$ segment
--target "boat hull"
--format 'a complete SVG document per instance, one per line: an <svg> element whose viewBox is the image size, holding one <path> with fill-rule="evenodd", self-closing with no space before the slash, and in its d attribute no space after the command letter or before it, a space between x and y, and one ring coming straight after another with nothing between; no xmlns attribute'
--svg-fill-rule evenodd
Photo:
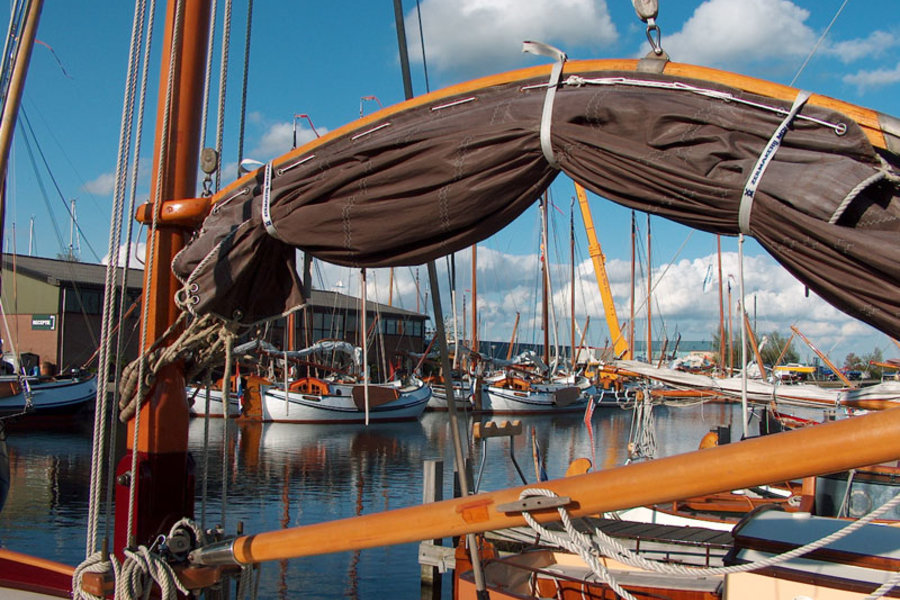
<svg viewBox="0 0 900 600"><path fill-rule="evenodd" d="M45 381L35 380L27 382L30 393L20 385L17 392L0 399L0 418L10 419L14 422L26 421L30 424L45 422L50 423L62 420L67 420L89 410L96 396L97 389L95 376L85 378L58 379Z"/></svg>
<svg viewBox="0 0 900 600"><path fill-rule="evenodd" d="M366 411L358 406L353 396L360 397L363 386L332 384L329 395L323 395L295 392L286 393L283 389L272 387L265 388L262 395L262 421L267 422L304 423L367 423ZM397 398L375 406L373 402L368 412L368 422L389 422L417 420L423 413L431 396L431 389L423 384L410 388L403 388L379 386L369 386L373 396L380 390L397 390Z"/></svg>
<svg viewBox="0 0 900 600"><path fill-rule="evenodd" d="M543 414L547 413L558 414L584 412L589 398L576 387L568 387L542 386L527 390L517 390L504 387L487 385L482 388L482 410L498 414Z"/></svg>
<svg viewBox="0 0 900 600"><path fill-rule="evenodd" d="M191 416L221 418L225 415L222 399L223 395L221 390L209 388L208 405L207 402L207 389L190 386L186 386L186 396L190 405L190 412ZM228 417L233 418L238 417L241 413L241 399L239 394L231 393L228 404Z"/></svg>

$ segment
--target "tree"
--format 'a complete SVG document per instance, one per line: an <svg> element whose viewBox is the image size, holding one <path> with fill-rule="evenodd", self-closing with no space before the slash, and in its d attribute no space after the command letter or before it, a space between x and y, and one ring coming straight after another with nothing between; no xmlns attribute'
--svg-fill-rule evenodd
<svg viewBox="0 0 900 600"><path fill-rule="evenodd" d="M865 370L866 364L863 359L856 355L855 353L851 352L846 356L843 367L843 371L858 370L860 371Z"/></svg>
<svg viewBox="0 0 900 600"><path fill-rule="evenodd" d="M761 354L764 364L771 367L775 366L777 360L779 364L794 363L799 362L799 354L794 347L792 338L784 337L775 330L767 334L768 340L767 344L762 349Z"/></svg>
<svg viewBox="0 0 900 600"><path fill-rule="evenodd" d="M863 356L862 359L864 362L864 370L868 372L870 378L875 378L880 379L883 374L883 367L871 363L883 363L884 359L883 354L880 348L876 347L873 351Z"/></svg>

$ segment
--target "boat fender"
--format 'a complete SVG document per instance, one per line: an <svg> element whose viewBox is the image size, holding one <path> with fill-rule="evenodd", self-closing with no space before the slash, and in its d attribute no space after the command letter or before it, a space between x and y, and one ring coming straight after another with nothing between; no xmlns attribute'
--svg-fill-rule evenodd
<svg viewBox="0 0 900 600"><path fill-rule="evenodd" d="M705 434L701 440L700 444L698 449L702 449L714 447L718 446L719 437L717 431L711 430Z"/></svg>

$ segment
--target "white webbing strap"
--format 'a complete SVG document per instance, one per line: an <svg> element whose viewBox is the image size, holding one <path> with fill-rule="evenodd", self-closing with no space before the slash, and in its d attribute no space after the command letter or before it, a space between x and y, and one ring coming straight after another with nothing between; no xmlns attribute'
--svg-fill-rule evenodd
<svg viewBox="0 0 900 600"><path fill-rule="evenodd" d="M263 188L261 214L262 222L270 236L279 239L278 232L274 225L271 214L271 189L273 170L273 164L270 162L265 165Z"/></svg>
<svg viewBox="0 0 900 600"><path fill-rule="evenodd" d="M567 59L566 53L552 46L540 42L530 41L524 41L522 51L538 55L547 56L557 60L552 69L545 97L541 119L540 138L542 152L550 165L554 168L559 168L552 149L550 136L551 130L553 102L564 64Z"/></svg>
<svg viewBox="0 0 900 600"><path fill-rule="evenodd" d="M739 209L738 222L740 232L746 235L750 235L750 219L753 201L759 184L766 169L773 157L794 118L811 95L811 92L800 90L790 110L782 122L773 134L760 156L744 188Z"/></svg>

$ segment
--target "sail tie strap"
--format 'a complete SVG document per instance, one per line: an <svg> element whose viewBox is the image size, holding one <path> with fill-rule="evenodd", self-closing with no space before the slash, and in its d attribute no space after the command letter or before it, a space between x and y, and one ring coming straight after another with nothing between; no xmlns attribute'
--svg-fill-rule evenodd
<svg viewBox="0 0 900 600"><path fill-rule="evenodd" d="M278 234L277 230L274 225L271 214L271 186L272 182L273 166L272 162L268 162L265 167L263 189L261 213L262 221L269 235L276 239L281 239Z"/></svg>
<svg viewBox="0 0 900 600"><path fill-rule="evenodd" d="M551 133L552 113L555 95L561 77L563 66L567 59L566 53L552 46L540 42L530 41L524 41L522 51L538 55L547 56L553 58L557 61L552 68L543 106L540 130L540 136L541 148L545 158L554 169L559 169L551 144Z"/></svg>
<svg viewBox="0 0 900 600"><path fill-rule="evenodd" d="M746 235L750 235L750 219L753 203L758 186L766 169L774 156L795 117L812 94L802 89L798 94L791 108L766 145L751 173L743 192L739 209L738 222L740 232Z"/></svg>

